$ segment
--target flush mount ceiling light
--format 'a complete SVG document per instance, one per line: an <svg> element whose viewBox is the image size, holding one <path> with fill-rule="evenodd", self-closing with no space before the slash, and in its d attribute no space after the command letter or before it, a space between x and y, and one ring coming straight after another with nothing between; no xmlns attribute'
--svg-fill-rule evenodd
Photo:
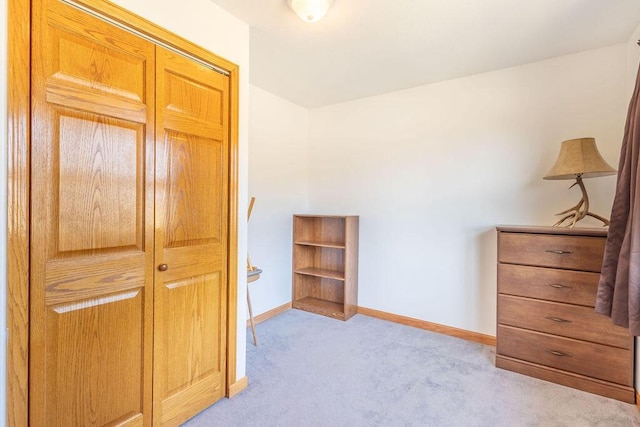
<svg viewBox="0 0 640 427"><path fill-rule="evenodd" d="M305 22L317 22L325 16L330 6L329 0L288 0L288 4L297 15Z"/></svg>

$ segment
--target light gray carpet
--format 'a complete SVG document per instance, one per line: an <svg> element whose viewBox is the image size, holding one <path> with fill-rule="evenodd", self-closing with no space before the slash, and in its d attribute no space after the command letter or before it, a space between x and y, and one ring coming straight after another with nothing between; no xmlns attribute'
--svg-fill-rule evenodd
<svg viewBox="0 0 640 427"><path fill-rule="evenodd" d="M345 322L296 310L290 310L257 326L260 347L253 347L250 330L247 334L247 364L248 388L233 399L224 399L190 420L185 426L511 426L640 426L640 413L635 405L624 403L499 369L494 367L494 348L369 317L358 315Z"/></svg>

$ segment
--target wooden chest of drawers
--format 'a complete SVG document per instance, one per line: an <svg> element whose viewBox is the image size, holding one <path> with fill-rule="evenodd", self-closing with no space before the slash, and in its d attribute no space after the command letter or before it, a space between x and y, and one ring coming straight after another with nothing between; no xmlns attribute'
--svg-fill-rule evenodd
<svg viewBox="0 0 640 427"><path fill-rule="evenodd" d="M598 282L606 238L606 229L569 229L545 227L498 227L498 293L496 366L502 368L631 403L635 402L634 383L634 341L626 329L613 325L608 317L595 313L594 309Z"/></svg>

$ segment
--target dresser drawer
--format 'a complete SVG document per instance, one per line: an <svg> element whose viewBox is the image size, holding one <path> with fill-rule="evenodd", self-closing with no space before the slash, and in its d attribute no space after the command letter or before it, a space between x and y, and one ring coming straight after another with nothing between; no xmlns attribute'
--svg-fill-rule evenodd
<svg viewBox="0 0 640 427"><path fill-rule="evenodd" d="M498 264L498 293L514 295L594 307L600 274L593 272L586 272L509 264Z"/></svg>
<svg viewBox="0 0 640 427"><path fill-rule="evenodd" d="M524 298L504 295L499 295L498 300L499 312L497 323L537 331L618 347L625 349L631 349L632 341L627 329L612 324L608 317L595 313L594 308Z"/></svg>
<svg viewBox="0 0 640 427"><path fill-rule="evenodd" d="M500 232L498 243L498 260L502 263L519 264L596 272L600 272L606 239L602 237L520 233Z"/></svg>
<svg viewBox="0 0 640 427"><path fill-rule="evenodd" d="M498 325L497 354L519 359L554 368L624 385L632 386L633 379L632 358L630 351L618 348L535 332L503 325Z"/></svg>

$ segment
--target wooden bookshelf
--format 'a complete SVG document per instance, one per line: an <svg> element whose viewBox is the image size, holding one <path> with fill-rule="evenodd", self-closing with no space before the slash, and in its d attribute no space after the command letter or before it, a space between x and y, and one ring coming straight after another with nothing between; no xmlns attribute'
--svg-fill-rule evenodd
<svg viewBox="0 0 640 427"><path fill-rule="evenodd" d="M357 312L358 250L358 230L359 216L293 215L293 308L299 309L343 320L347 320Z"/></svg>

